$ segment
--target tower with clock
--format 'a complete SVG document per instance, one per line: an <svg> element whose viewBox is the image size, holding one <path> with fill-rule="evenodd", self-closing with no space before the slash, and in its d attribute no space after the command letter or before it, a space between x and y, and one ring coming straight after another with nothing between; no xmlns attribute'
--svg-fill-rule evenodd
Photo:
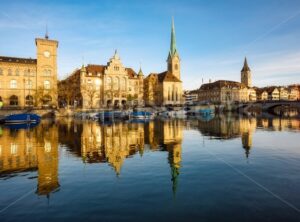
<svg viewBox="0 0 300 222"><path fill-rule="evenodd" d="M36 89L40 91L47 100L49 105L57 105L56 96L57 92L57 55L58 41L54 40L50 40L46 32L45 38L38 38L35 40L36 44L37 56L37 61L36 84Z"/></svg>

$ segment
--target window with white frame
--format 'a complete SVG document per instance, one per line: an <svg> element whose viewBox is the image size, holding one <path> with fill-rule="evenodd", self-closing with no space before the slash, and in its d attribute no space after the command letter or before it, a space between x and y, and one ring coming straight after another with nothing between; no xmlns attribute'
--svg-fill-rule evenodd
<svg viewBox="0 0 300 222"><path fill-rule="evenodd" d="M44 82L44 88L46 89L50 89L51 85L50 87L50 81L46 80Z"/></svg>
<svg viewBox="0 0 300 222"><path fill-rule="evenodd" d="M10 83L10 88L12 89L16 89L17 87L17 81L15 80L11 80Z"/></svg>

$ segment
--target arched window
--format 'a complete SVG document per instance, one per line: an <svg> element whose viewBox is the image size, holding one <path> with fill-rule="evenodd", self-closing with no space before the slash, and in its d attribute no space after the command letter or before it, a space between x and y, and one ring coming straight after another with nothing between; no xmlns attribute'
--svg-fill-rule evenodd
<svg viewBox="0 0 300 222"><path fill-rule="evenodd" d="M17 87L17 81L15 80L11 80L10 83L10 88L12 89L16 89Z"/></svg>
<svg viewBox="0 0 300 222"><path fill-rule="evenodd" d="M119 79L120 78L116 77L115 76L113 84L113 88L114 90L118 90L119 88Z"/></svg>
<svg viewBox="0 0 300 222"><path fill-rule="evenodd" d="M18 97L16 95L12 95L9 99L9 102L11 106L17 106L18 104Z"/></svg>
<svg viewBox="0 0 300 222"><path fill-rule="evenodd" d="M44 82L44 89L50 89L51 85L50 87L50 81L46 80Z"/></svg>
<svg viewBox="0 0 300 222"><path fill-rule="evenodd" d="M29 95L28 94L25 98L25 104L28 106L32 106L33 104L33 96Z"/></svg>
<svg viewBox="0 0 300 222"><path fill-rule="evenodd" d="M178 64L175 64L175 70L178 70Z"/></svg>
<svg viewBox="0 0 300 222"><path fill-rule="evenodd" d="M52 101L52 97L49 95L45 95L42 99L43 105L50 105L51 101Z"/></svg>
<svg viewBox="0 0 300 222"><path fill-rule="evenodd" d="M10 69L8 69L8 75L12 75L12 70Z"/></svg>
<svg viewBox="0 0 300 222"><path fill-rule="evenodd" d="M126 90L126 78L122 78L121 81L121 90Z"/></svg>
<svg viewBox="0 0 300 222"><path fill-rule="evenodd" d="M3 70L4 69L0 68L0 75L3 75Z"/></svg>
<svg viewBox="0 0 300 222"><path fill-rule="evenodd" d="M16 69L15 74L17 76L19 76L19 69Z"/></svg>
<svg viewBox="0 0 300 222"><path fill-rule="evenodd" d="M108 89L112 89L112 81L111 77L107 77L106 82L106 83Z"/></svg>

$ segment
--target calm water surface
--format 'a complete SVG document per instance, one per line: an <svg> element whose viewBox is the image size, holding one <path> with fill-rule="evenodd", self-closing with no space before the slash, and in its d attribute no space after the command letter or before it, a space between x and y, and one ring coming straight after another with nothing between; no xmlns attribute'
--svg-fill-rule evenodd
<svg viewBox="0 0 300 222"><path fill-rule="evenodd" d="M2 126L0 130L0 221L82 221L86 220L105 221L300 221L300 119L265 119L228 117L222 116L209 121L193 120L179 120L157 121L146 123L117 123L110 125L103 125L93 122L83 122L70 119L51 122L46 121L31 129L10 129Z"/></svg>

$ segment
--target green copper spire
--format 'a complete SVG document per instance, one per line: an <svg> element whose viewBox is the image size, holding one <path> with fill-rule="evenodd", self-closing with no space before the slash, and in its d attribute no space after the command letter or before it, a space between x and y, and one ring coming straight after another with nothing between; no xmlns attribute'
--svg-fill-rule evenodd
<svg viewBox="0 0 300 222"><path fill-rule="evenodd" d="M143 73L141 68L140 67L138 74L138 76L143 76Z"/></svg>
<svg viewBox="0 0 300 222"><path fill-rule="evenodd" d="M174 19L172 16L172 24L171 35L171 39L170 52L171 56L175 56L173 55L177 54L176 43L175 32Z"/></svg>

